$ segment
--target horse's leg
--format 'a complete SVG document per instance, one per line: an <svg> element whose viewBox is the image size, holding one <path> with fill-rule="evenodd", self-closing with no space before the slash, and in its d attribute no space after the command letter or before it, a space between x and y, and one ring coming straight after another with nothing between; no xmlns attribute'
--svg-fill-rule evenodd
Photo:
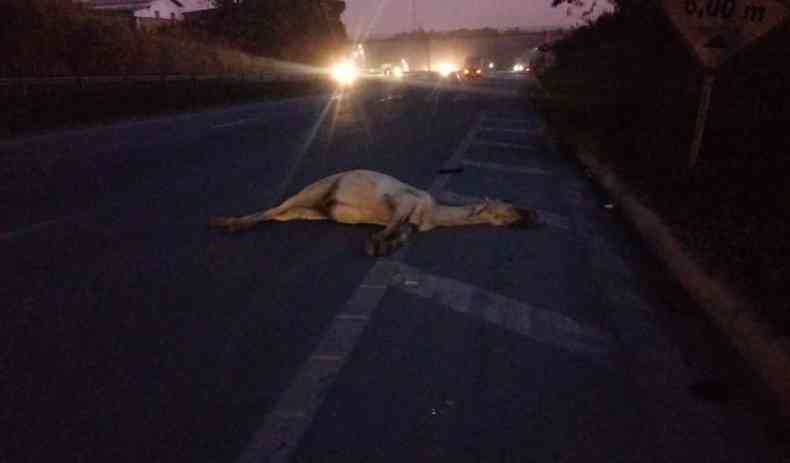
<svg viewBox="0 0 790 463"><path fill-rule="evenodd" d="M393 215L389 224L382 230L371 235L366 244L366 251L369 256L385 256L390 254L405 243L416 230L416 227L410 223L411 216L417 206L415 198L409 195L397 200L388 199L394 208Z"/></svg>
<svg viewBox="0 0 790 463"><path fill-rule="evenodd" d="M380 257L390 255L406 243L417 230L417 226L407 222L399 225L393 233L382 239L378 239L373 236L366 242L366 253L371 256L376 256Z"/></svg>
<svg viewBox="0 0 790 463"><path fill-rule="evenodd" d="M324 220L329 218L320 210L322 205L332 200L339 177L335 175L318 181L306 187L295 195L289 198L277 207L238 217L216 217L210 219L209 226L217 228L222 228L232 232L247 230L262 222L273 220L281 221L296 220Z"/></svg>

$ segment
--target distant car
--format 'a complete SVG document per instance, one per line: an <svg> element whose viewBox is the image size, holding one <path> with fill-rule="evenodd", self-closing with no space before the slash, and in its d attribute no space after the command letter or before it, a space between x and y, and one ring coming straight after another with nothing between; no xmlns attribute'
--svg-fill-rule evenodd
<svg viewBox="0 0 790 463"><path fill-rule="evenodd" d="M479 56L469 56L465 58L463 70L461 68L461 77L466 80L478 79L484 77L484 67L487 60Z"/></svg>
<svg viewBox="0 0 790 463"><path fill-rule="evenodd" d="M475 66L465 67L460 73L462 79L466 80L479 79L483 77L483 68Z"/></svg>
<svg viewBox="0 0 790 463"><path fill-rule="evenodd" d="M402 79L404 76L404 70L402 66L398 65L385 64L381 66L382 73L386 78Z"/></svg>
<svg viewBox="0 0 790 463"><path fill-rule="evenodd" d="M516 73L526 73L530 72L530 66L527 64L525 64L518 63L513 66L513 72Z"/></svg>

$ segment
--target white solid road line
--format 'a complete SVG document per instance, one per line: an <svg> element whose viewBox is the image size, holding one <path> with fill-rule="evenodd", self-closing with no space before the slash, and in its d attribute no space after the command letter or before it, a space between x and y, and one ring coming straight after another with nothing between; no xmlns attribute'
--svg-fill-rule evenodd
<svg viewBox="0 0 790 463"><path fill-rule="evenodd" d="M89 216L92 213L85 212L81 213L77 213L27 226L10 232L0 233L0 241L12 240L18 238L31 234L37 233L54 226L67 224L75 221L75 220Z"/></svg>
<svg viewBox="0 0 790 463"><path fill-rule="evenodd" d="M294 380L265 419L262 427L258 429L239 459L239 463L267 462L272 463L287 462L313 419L334 379L340 371L379 304L398 269L397 264L380 259L374 266L335 319L311 356L302 367Z"/></svg>
<svg viewBox="0 0 790 463"><path fill-rule="evenodd" d="M212 129L218 129L234 127L241 125L260 119L261 116L255 116L257 117L248 118L239 120L232 122L221 124L216 125L212 126Z"/></svg>
<svg viewBox="0 0 790 463"><path fill-rule="evenodd" d="M268 462L273 463L286 463L311 423L328 389L344 364L387 290L399 272L399 264L389 261L379 260L368 273L361 285L357 288L325 334L315 351L302 367L294 380L264 421L262 427L258 429L238 460L238 463ZM483 119L481 115L444 167L449 168L457 167L474 140ZM429 190L434 193L442 190L449 180L450 175L440 175L434 181ZM394 260L403 255L405 247L394 254Z"/></svg>

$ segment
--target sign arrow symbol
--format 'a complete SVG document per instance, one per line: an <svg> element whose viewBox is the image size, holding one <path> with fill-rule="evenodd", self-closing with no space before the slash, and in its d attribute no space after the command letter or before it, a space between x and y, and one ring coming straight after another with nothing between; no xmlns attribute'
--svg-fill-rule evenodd
<svg viewBox="0 0 790 463"><path fill-rule="evenodd" d="M724 49L728 48L727 42L723 35L720 34L712 38L705 43L704 48L713 49Z"/></svg>

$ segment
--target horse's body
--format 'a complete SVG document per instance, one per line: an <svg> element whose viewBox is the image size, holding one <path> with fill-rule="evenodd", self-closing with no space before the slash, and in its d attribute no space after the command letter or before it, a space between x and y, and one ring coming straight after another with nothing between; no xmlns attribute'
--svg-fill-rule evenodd
<svg viewBox="0 0 790 463"><path fill-rule="evenodd" d="M478 224L489 224L497 226L528 225L537 222L537 213L533 210L519 209L499 201L486 200L479 203L465 206L449 206L438 204L429 193L411 186L385 174L364 170L353 170L332 175L309 185L277 207L241 217L213 218L210 225L234 231L245 230L265 221L312 220L330 220L347 224L372 224L385 226L385 229L372 235L366 246L367 254L380 256L388 254L405 242L414 231L427 231L439 226L454 226Z"/></svg>

